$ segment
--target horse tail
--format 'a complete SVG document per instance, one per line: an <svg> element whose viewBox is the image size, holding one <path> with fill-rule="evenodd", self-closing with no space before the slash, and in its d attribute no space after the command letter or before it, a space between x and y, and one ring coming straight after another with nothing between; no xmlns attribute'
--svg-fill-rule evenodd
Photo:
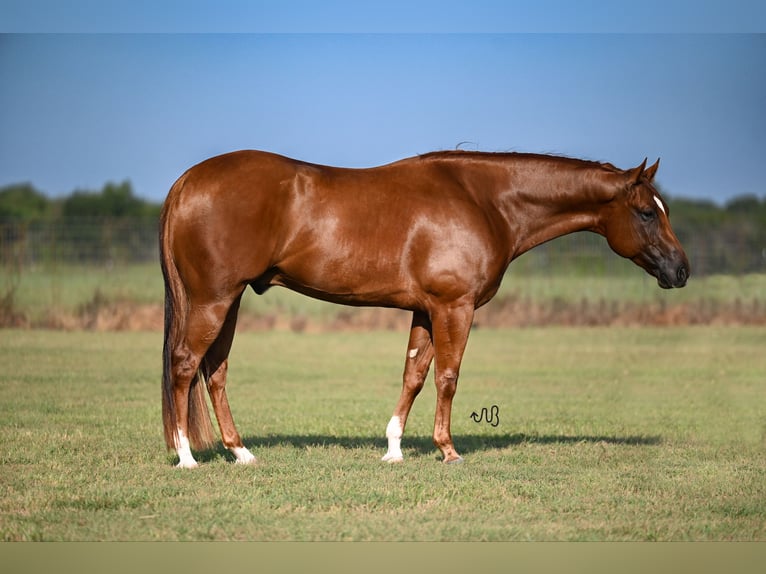
<svg viewBox="0 0 766 574"><path fill-rule="evenodd" d="M162 388L162 408L164 436L168 449L178 448L178 419L174 393L173 367L172 362L173 353L182 343L190 307L188 295L175 263L169 236L169 223L171 207L186 178L184 174L171 188L161 214L159 234L160 262L165 286ZM201 450L210 447L214 441L214 434L210 417L205 398L205 383L200 371L192 378L188 406L188 438L193 447Z"/></svg>

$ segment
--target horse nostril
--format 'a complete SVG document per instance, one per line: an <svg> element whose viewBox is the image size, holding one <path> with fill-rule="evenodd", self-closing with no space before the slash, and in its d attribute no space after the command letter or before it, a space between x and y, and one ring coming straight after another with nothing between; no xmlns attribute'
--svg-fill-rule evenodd
<svg viewBox="0 0 766 574"><path fill-rule="evenodd" d="M677 271L677 279L679 285L684 285L687 280L689 275L688 270L685 265L681 265Z"/></svg>

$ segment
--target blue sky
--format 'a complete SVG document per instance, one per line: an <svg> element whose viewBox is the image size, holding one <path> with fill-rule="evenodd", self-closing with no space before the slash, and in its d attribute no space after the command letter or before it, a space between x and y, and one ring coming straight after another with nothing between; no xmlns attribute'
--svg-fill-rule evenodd
<svg viewBox="0 0 766 574"><path fill-rule="evenodd" d="M521 14L508 9L513 3L474 3L484 9L460 12L465 3L443 2L441 6L458 6L451 20L446 10L432 20L425 16L431 2L411 4L415 18L393 18L390 12L407 5L397 2L364 4L366 9L345 20L334 2L318 13L315 2L292 14L273 10L274 3L251 2L245 14L259 22L250 28L236 22L221 34L223 15L201 5L195 17L171 18L169 10L149 12L151 6L173 7L179 3L114 2L125 11L122 18L92 10L86 22L71 20L72 11L41 10L41 18L24 11L47 4L41 0L3 4L0 20L0 40L0 185L25 181L54 196L79 188L98 189L107 181L131 180L138 195L159 201L184 169L212 155L242 148L265 149L309 161L354 167L370 166L437 149L466 149L554 153L612 162L624 168L661 157L658 181L670 196L724 200L747 192L766 196L762 173L766 148L766 34L689 33L737 29L731 15L707 21L676 17L679 33L663 34L672 24L645 9L636 14L637 33L595 19L563 25L566 10L547 20L541 12Z"/></svg>

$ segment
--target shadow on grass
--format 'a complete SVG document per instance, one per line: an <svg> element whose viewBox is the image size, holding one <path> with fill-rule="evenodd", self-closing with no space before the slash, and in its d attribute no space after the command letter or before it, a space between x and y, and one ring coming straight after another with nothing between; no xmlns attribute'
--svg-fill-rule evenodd
<svg viewBox="0 0 766 574"><path fill-rule="evenodd" d="M458 452L463 455L481 451L498 450L521 444L604 444L628 446L649 446L662 444L661 436L615 436L593 435L540 435L516 433L492 436L470 434L454 435L453 439ZM282 445L298 448L337 447L348 449L360 449L375 448L381 450L381 456L385 452L387 444L385 437L360 436L344 437L325 435L283 435L277 434L257 437L251 436L243 438L244 444L258 456L260 451ZM414 451L419 455L439 454L430 436L405 436L402 441L404 451ZM215 448L198 453L197 458L200 462L210 461L220 457L231 458L229 451L219 442Z"/></svg>

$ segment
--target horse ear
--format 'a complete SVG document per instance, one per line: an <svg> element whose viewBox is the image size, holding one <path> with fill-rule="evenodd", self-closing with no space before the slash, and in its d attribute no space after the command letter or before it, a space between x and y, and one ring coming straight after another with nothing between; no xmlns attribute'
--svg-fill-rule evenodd
<svg viewBox="0 0 766 574"><path fill-rule="evenodd" d="M644 171L647 162L647 158L645 158L641 165L640 165L635 168L631 169L626 172L629 186L632 186L638 183L639 180Z"/></svg>
<svg viewBox="0 0 766 574"><path fill-rule="evenodd" d="M660 163L659 157L656 162L651 166L645 170L644 174L648 181L652 182L654 178Z"/></svg>

